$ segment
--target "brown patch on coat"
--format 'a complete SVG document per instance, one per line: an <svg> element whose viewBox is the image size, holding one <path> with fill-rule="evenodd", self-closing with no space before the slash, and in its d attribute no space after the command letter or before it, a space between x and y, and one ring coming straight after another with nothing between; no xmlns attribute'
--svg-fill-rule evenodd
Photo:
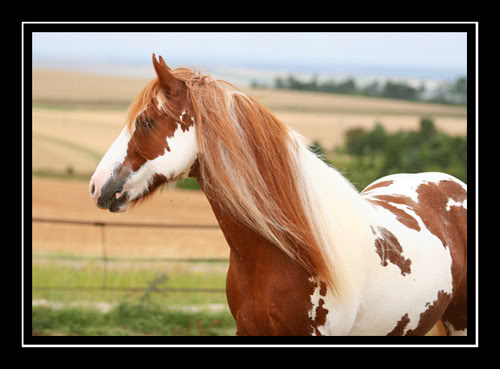
<svg viewBox="0 0 500 369"><path fill-rule="evenodd" d="M380 232L381 236L375 240L375 245L377 253L381 259L383 266L387 266L389 261L390 262L395 265L401 270L401 274L404 276L411 273L411 260L405 259L402 255L403 250L398 240L395 235L386 229L382 227L378 227ZM371 230L375 233L373 229Z"/></svg>
<svg viewBox="0 0 500 369"><path fill-rule="evenodd" d="M390 180L386 181L382 181L372 185L370 185L367 187L362 191L360 192L364 193L372 190L376 188L387 187L391 185L394 181L393 180Z"/></svg>
<svg viewBox="0 0 500 369"><path fill-rule="evenodd" d="M326 324L326 317L328 313L328 310L323 307L324 303L324 299L320 299L317 307L315 311L315 318L312 322L312 326L314 330L316 336L320 336L322 335L318 328Z"/></svg>
<svg viewBox="0 0 500 369"><path fill-rule="evenodd" d="M408 314L405 314L398 322L396 326L387 336L403 336L404 332L404 330L410 321Z"/></svg>
<svg viewBox="0 0 500 369"><path fill-rule="evenodd" d="M325 297L327 292L327 287L326 283L325 283L321 281L320 284L320 292L319 292L321 296Z"/></svg>
<svg viewBox="0 0 500 369"><path fill-rule="evenodd" d="M442 318L443 321L451 323L455 329L462 330L467 328L467 209L462 206L452 206L447 210L447 204L450 199L460 203L467 199L467 192L460 184L450 180L445 180L435 183L427 183L420 185L417 189L419 204L425 210L419 214L431 233L440 239L444 247L450 250L452 261L452 299Z"/></svg>
<svg viewBox="0 0 500 369"><path fill-rule="evenodd" d="M436 183L433 182L421 184L417 189L419 206L417 209L422 211L416 213L421 217L427 228L430 232L440 239L445 249L451 243L462 243L466 240L460 240L461 234L454 235L457 231L449 232L449 225L452 224L456 227L466 230L466 209L462 207L462 210L457 212L453 206L449 213L447 209L448 200L452 199L458 202L463 202L467 197L467 193L460 184L449 180L443 180ZM462 215L465 214L465 219Z"/></svg>
<svg viewBox="0 0 500 369"><path fill-rule="evenodd" d="M319 327L324 326L326 322L326 318L329 311L324 307L325 301L321 297L318 302L318 306L316 307L314 315L314 319L311 318L311 325L313 329L316 336L322 336L321 332L319 331ZM319 292L320 296L326 296L327 287L325 282L320 282L320 290ZM318 287L316 282L311 282L314 286L314 291Z"/></svg>
<svg viewBox="0 0 500 369"><path fill-rule="evenodd" d="M390 204L390 202L403 203L400 201L405 201L404 196L395 196L381 195L376 197L376 199L368 199L372 204L380 206L388 210L394 214L399 222L403 224L407 227L414 230L419 231L421 230L417 220L403 210L395 207Z"/></svg>
<svg viewBox="0 0 500 369"><path fill-rule="evenodd" d="M408 336L422 336L432 329L432 328L440 319L446 309L450 303L451 299L451 295L443 291L439 291L437 298L432 304L428 305L427 309L423 312L420 315L418 324L416 328L408 331L406 334Z"/></svg>

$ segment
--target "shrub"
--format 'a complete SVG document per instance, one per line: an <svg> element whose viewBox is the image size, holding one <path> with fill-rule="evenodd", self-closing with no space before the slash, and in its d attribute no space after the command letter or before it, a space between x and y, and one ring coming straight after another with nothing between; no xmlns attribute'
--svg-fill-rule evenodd
<svg viewBox="0 0 500 369"><path fill-rule="evenodd" d="M387 133L379 122L371 131L358 128L347 131L343 152L353 155L353 159L347 163L346 167L342 168L346 175L356 186L360 190L373 181L386 175L397 173L412 173L430 171L438 171L447 173L456 177L466 183L467 179L467 138L451 136L437 129L432 119L423 117L420 122L420 127L418 131L401 131L391 134Z"/></svg>

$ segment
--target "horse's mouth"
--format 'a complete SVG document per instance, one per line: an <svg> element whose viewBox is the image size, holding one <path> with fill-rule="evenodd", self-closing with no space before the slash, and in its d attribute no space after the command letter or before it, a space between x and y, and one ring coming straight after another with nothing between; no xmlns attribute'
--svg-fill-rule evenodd
<svg viewBox="0 0 500 369"><path fill-rule="evenodd" d="M128 206L128 201L129 197L128 192L124 192L121 194L116 193L116 197L115 199L111 204L109 208L110 213L111 212L123 212L127 210Z"/></svg>
<svg viewBox="0 0 500 369"><path fill-rule="evenodd" d="M98 203L97 201L97 206L102 209L106 209L113 213L119 212L123 212L127 210L129 201L129 196L128 192L124 191L125 192L118 192L111 196L104 198L99 198Z"/></svg>

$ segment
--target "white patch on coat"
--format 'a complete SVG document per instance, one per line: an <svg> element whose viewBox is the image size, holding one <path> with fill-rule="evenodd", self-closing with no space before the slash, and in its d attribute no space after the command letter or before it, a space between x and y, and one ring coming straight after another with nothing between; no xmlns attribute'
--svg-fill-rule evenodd
<svg viewBox="0 0 500 369"><path fill-rule="evenodd" d="M447 211L450 211L452 206L461 207L467 209L467 199L461 202L458 202L450 198L447 203L446 208Z"/></svg>

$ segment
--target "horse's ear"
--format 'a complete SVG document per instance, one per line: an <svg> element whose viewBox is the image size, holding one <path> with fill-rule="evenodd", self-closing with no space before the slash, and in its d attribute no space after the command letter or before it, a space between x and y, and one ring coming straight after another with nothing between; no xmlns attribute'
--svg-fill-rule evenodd
<svg viewBox="0 0 500 369"><path fill-rule="evenodd" d="M159 60L158 62L154 53L153 54L152 58L153 60L153 64L158 78L162 86L168 94L176 95L182 87L182 82L176 79L174 75L171 73L171 69L167 65L161 56L159 56Z"/></svg>
<svg viewBox="0 0 500 369"><path fill-rule="evenodd" d="M170 67L168 67L168 66L165 62L161 55L159 57L159 61L160 65L170 71Z"/></svg>

